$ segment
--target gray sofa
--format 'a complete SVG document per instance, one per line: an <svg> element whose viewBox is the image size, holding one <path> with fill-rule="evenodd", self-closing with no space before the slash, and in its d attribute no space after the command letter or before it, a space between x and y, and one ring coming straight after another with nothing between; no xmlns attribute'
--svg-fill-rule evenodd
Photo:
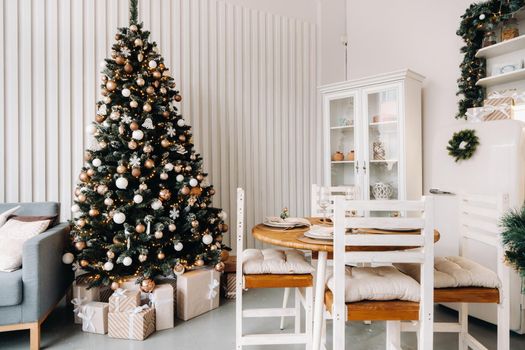
<svg viewBox="0 0 525 350"><path fill-rule="evenodd" d="M31 350L40 349L40 325L66 293L73 280L73 274L71 267L62 263L62 257L69 227L68 223L60 223L26 242L23 247L23 264L21 269L13 272L0 272L0 332L24 329L30 329ZM17 205L22 205L15 215L44 216L59 215L60 205L54 202L44 202L40 203L0 203L0 213Z"/></svg>

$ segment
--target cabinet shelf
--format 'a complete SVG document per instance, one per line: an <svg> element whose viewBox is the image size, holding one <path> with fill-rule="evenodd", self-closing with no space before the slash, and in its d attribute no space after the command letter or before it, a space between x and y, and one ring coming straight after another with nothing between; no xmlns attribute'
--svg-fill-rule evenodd
<svg viewBox="0 0 525 350"><path fill-rule="evenodd" d="M481 79L477 81L476 85L485 87L494 85L501 84L518 81L525 79L525 68L523 68L515 71L488 77Z"/></svg>
<svg viewBox="0 0 525 350"><path fill-rule="evenodd" d="M368 125L373 126L390 125L392 125L397 124L397 120L393 120L391 121L374 122L372 122Z"/></svg>
<svg viewBox="0 0 525 350"><path fill-rule="evenodd" d="M515 38L492 45L481 49L477 51L475 57L480 58L490 58L502 55L513 52L513 51L525 49L525 35L522 35Z"/></svg>
<svg viewBox="0 0 525 350"><path fill-rule="evenodd" d="M332 130L339 130L350 129L354 128L353 124L348 126L336 126L329 128Z"/></svg>
<svg viewBox="0 0 525 350"><path fill-rule="evenodd" d="M331 161L332 164L345 164L354 163L354 161L352 160L344 160L342 161Z"/></svg>
<svg viewBox="0 0 525 350"><path fill-rule="evenodd" d="M371 162L369 163L395 163L399 161L397 159L393 159L379 160L373 159L369 161Z"/></svg>

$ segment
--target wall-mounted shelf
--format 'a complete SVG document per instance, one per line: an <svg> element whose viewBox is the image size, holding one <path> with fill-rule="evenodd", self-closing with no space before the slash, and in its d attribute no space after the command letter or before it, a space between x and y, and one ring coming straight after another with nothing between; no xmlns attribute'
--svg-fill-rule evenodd
<svg viewBox="0 0 525 350"><path fill-rule="evenodd" d="M346 126L336 126L329 128L332 130L339 130L350 129L354 127L353 125L350 125Z"/></svg>
<svg viewBox="0 0 525 350"><path fill-rule="evenodd" d="M513 52L519 50L525 49L525 35L521 35L521 36L489 46L481 49L477 51L475 57L480 58L490 58L502 55Z"/></svg>
<svg viewBox="0 0 525 350"><path fill-rule="evenodd" d="M486 87L501 84L513 82L525 79L525 68L514 71L484 78L480 79L475 85Z"/></svg>

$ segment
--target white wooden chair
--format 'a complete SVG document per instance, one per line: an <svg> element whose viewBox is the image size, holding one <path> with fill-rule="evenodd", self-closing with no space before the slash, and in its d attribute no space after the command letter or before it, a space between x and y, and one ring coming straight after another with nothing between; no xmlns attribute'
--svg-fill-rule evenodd
<svg viewBox="0 0 525 350"><path fill-rule="evenodd" d="M345 322L349 320L387 320L387 350L400 349L400 321L408 320L417 321L419 333L418 350L433 350L433 281L434 239L432 198L426 197L419 201L350 201L338 196L335 200L334 213L334 269L332 281L327 284L332 289L325 292L326 317L333 318L333 350L345 349ZM381 293L394 293L394 284L412 287L413 301L385 298L378 295L360 296L361 301L346 302L348 293L353 294L359 283L347 283L348 276L345 272L345 265L349 263L361 263L386 264L405 262L421 264L421 284L411 278L398 272L392 278L381 281ZM416 217L344 217L347 210L376 211L424 212L424 216ZM360 233L346 234L346 230L355 228L400 229L422 229L419 234L401 232L393 234L368 234ZM398 271L391 266L376 267L351 267L352 274L380 269L388 269L392 272ZM360 282L366 287L372 280L365 279ZM397 250L385 251L385 247Z"/></svg>
<svg viewBox="0 0 525 350"><path fill-rule="evenodd" d="M510 319L509 300L510 268L505 265L504 250L500 240L500 234L501 230L498 225L499 220L509 206L508 195L488 196L462 194L460 198L460 225L459 229L460 241L460 258L454 257L436 258L436 268L434 296L434 303L460 303L457 323L434 323L434 332L446 332L459 333L459 350L465 350L469 348L477 350L487 350L487 348L483 345L468 332L468 303L488 303L497 304L497 350L509 350L510 343L509 328ZM492 271L475 262L463 257L470 243L492 246L496 254L496 271ZM414 274L414 269L406 269L406 265L401 265L397 267L404 272L410 274ZM402 331L412 331L412 325L403 323ZM453 263L454 270L449 271L445 268L449 260ZM463 281L462 276L457 273L462 273L467 276L469 281ZM450 272L452 278L447 280ZM449 284L454 280L454 285Z"/></svg>
<svg viewBox="0 0 525 350"><path fill-rule="evenodd" d="M313 282L313 277L311 273L303 274L276 273L254 274L244 274L247 258L243 243L244 235L244 190L238 187L237 192L237 260L236 283L236 349L240 350L244 347L252 345L305 344L305 349L310 350L312 342ZM257 288L286 288L295 290L295 306L291 308L269 308L243 309L243 289L254 289ZM294 333L250 334L243 334L243 318L279 317L290 316L295 318ZM305 316L304 332L301 332L301 308L304 308Z"/></svg>

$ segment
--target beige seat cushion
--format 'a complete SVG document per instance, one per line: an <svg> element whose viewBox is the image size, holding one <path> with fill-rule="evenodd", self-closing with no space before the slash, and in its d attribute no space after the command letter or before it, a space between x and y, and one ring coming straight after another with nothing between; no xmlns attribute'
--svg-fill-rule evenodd
<svg viewBox="0 0 525 350"><path fill-rule="evenodd" d="M500 282L496 273L489 269L473 261L463 257L455 256L447 257L436 257L434 267L434 284L435 288L479 287L486 288L500 288ZM419 265L415 264L394 264L398 269L404 273L419 281Z"/></svg>
<svg viewBox="0 0 525 350"><path fill-rule="evenodd" d="M243 253L243 274L308 274L314 271L314 269L308 262L302 252L295 250L262 249L246 249Z"/></svg>
<svg viewBox="0 0 525 350"><path fill-rule="evenodd" d="M419 301L420 297L420 285L412 278L402 273L393 266L367 267L353 267L347 266L345 272L345 302L356 302L366 300L385 301L390 300ZM328 277L327 287L334 293L333 271L327 271Z"/></svg>

